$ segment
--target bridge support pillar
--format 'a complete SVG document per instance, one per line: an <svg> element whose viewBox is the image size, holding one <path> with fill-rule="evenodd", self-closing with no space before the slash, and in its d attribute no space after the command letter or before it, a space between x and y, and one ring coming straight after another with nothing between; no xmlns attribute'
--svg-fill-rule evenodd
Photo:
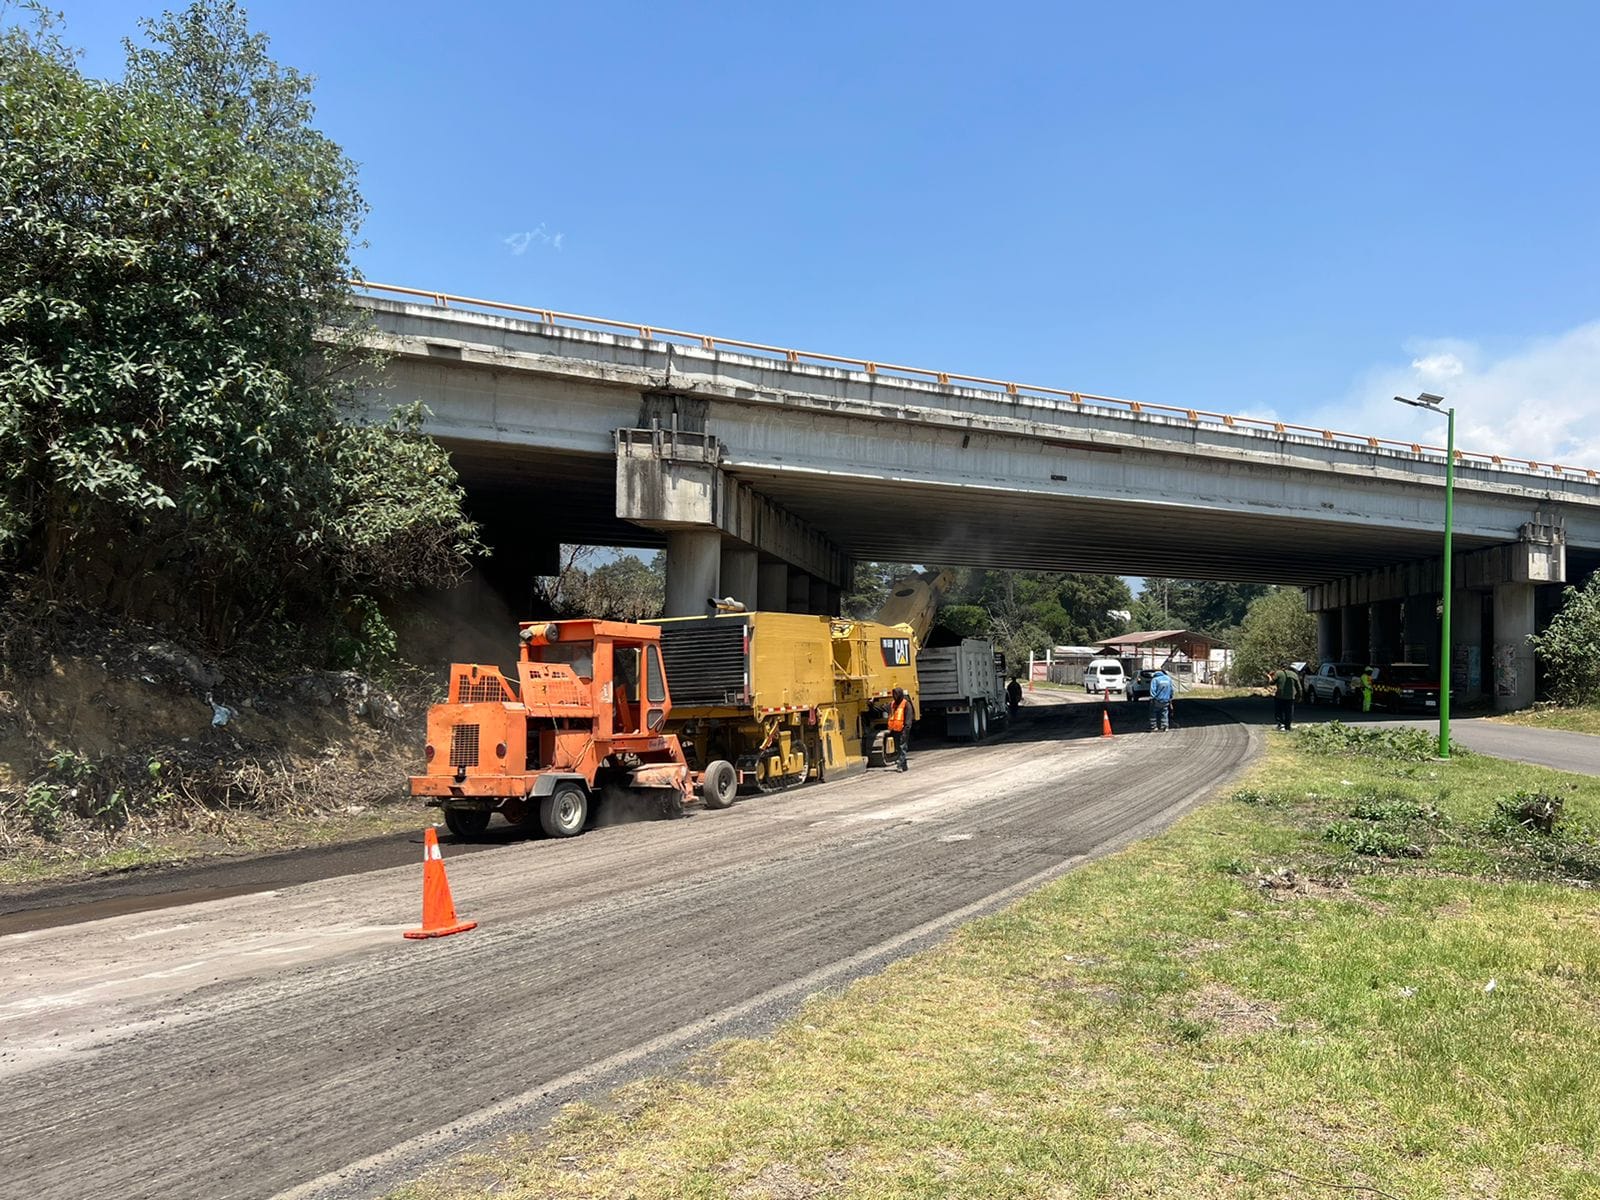
<svg viewBox="0 0 1600 1200"><path fill-rule="evenodd" d="M1353 661L1366 658L1368 652L1369 630L1369 614L1367 605L1351 605L1338 610L1341 630L1339 658L1344 661Z"/></svg>
<svg viewBox="0 0 1600 1200"><path fill-rule="evenodd" d="M805 613L810 610L811 596L811 579L806 573L791 569L788 578L788 593L785 608L792 613Z"/></svg>
<svg viewBox="0 0 1600 1200"><path fill-rule="evenodd" d="M707 614L709 598L720 596L721 534L715 529L675 529L668 532L667 539L665 606L664 615L668 617L698 616Z"/></svg>
<svg viewBox="0 0 1600 1200"><path fill-rule="evenodd" d="M1399 660L1438 665L1440 653L1440 632L1439 597L1432 594L1409 596L1404 602L1404 633Z"/></svg>
<svg viewBox="0 0 1600 1200"><path fill-rule="evenodd" d="M1337 659L1341 656L1338 648L1339 628L1338 614L1332 610L1325 610L1317 613L1317 653L1319 661ZM1313 666L1309 669L1313 671L1317 668Z"/></svg>
<svg viewBox="0 0 1600 1200"><path fill-rule="evenodd" d="M1452 658L1451 675L1452 697L1477 700L1483 694L1483 593L1458 587L1452 595Z"/></svg>
<svg viewBox="0 0 1600 1200"><path fill-rule="evenodd" d="M1534 698L1534 654L1528 639L1535 631L1535 589L1533 583L1513 582L1496 585L1494 589L1493 632L1493 700L1496 711L1509 711L1530 706Z"/></svg>
<svg viewBox="0 0 1600 1200"><path fill-rule="evenodd" d="M758 607L758 579L759 555L755 549L734 545L726 545L721 549L719 597L731 597L752 611Z"/></svg>
<svg viewBox="0 0 1600 1200"><path fill-rule="evenodd" d="M1402 602L1398 600L1384 600L1371 604L1370 633L1370 643L1366 653L1358 656L1367 665L1375 665L1400 660L1402 651Z"/></svg>
<svg viewBox="0 0 1600 1200"><path fill-rule="evenodd" d="M788 586L789 568L787 564L780 562L773 563L760 563L758 567L758 589L757 606L760 611L769 612L786 612L788 605Z"/></svg>
<svg viewBox="0 0 1600 1200"><path fill-rule="evenodd" d="M812 578L810 589L810 601L808 611L813 614L824 615L834 615L834 609L830 608L830 586L825 580Z"/></svg>

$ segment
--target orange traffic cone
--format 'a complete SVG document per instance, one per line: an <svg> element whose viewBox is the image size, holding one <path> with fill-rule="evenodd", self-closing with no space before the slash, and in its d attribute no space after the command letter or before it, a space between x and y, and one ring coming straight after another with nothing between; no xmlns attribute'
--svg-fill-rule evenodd
<svg viewBox="0 0 1600 1200"><path fill-rule="evenodd" d="M1113 733L1108 708L1103 708L1102 713L1102 738L1113 738Z"/></svg>
<svg viewBox="0 0 1600 1200"><path fill-rule="evenodd" d="M430 826L425 832L424 845L423 916L422 927L404 931L404 937L411 939L441 937L475 928L476 921L459 921L456 915L435 830Z"/></svg>

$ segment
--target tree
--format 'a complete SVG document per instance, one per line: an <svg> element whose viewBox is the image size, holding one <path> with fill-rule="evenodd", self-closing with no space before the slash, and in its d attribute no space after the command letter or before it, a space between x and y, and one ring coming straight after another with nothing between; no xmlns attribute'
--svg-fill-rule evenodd
<svg viewBox="0 0 1600 1200"><path fill-rule="evenodd" d="M1252 602L1243 620L1233 666L1233 680L1239 684L1252 685L1260 683L1268 673L1290 662L1311 660L1316 654L1317 628L1315 615L1306 611L1303 597L1297 589L1273 589Z"/></svg>
<svg viewBox="0 0 1600 1200"><path fill-rule="evenodd" d="M1530 637L1531 646L1544 663L1547 683L1553 699L1564 705L1590 704L1600 698L1600 572L1591 575L1582 589L1568 587L1563 590L1563 604L1544 632Z"/></svg>
<svg viewBox="0 0 1600 1200"><path fill-rule="evenodd" d="M1134 610L1134 626L1143 629L1183 628L1216 635L1240 625L1250 604L1271 590L1267 585L1151 578L1146 578Z"/></svg>
<svg viewBox="0 0 1600 1200"><path fill-rule="evenodd" d="M607 619L634 621L659 617L664 604L665 590L664 561L660 571L633 555L626 555L599 566L589 573L583 588L586 615Z"/></svg>
<svg viewBox="0 0 1600 1200"><path fill-rule="evenodd" d="M349 297L349 244L364 212L349 159L312 126L311 80L273 61L232 0L198 0L181 13L141 24L149 45L129 43L122 81L88 80L46 16L0 31L0 442L0 556L46 589L130 616L184 625L223 646L275 619L351 605L361 592L450 583L479 546L445 452L420 433L420 410L372 424L349 418L368 357Z"/></svg>

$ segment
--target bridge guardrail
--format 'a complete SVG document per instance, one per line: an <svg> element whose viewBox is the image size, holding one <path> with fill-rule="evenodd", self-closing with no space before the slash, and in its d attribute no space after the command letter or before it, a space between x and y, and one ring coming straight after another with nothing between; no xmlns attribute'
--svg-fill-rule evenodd
<svg viewBox="0 0 1600 1200"><path fill-rule="evenodd" d="M514 313L536 317L542 324L603 331L621 331L644 340L673 340L711 351L722 349L750 351L797 365L811 364L837 366L869 374L932 381L941 386L960 384L1001 391L1010 396L1064 401L1080 408L1094 407L1136 415L1160 415L1195 425L1212 424L1259 433L1303 435L1354 448L1399 450L1424 458L1445 459L1445 447L1293 423L1127 399L811 351L805 351L749 341L402 286L351 279L350 284L355 290L425 299L438 306ZM1458 464L1470 464L1593 482L1600 480L1600 471L1457 448L1454 455Z"/></svg>

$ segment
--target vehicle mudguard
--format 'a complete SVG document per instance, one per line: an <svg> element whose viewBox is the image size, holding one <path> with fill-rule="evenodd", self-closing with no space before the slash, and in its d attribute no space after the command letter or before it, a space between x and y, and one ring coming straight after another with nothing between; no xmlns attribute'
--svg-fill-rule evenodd
<svg viewBox="0 0 1600 1200"><path fill-rule="evenodd" d="M537 777L529 796L534 798L552 795L558 786L570 782L580 785L587 791L591 790L589 782L583 775L569 773L544 773Z"/></svg>

